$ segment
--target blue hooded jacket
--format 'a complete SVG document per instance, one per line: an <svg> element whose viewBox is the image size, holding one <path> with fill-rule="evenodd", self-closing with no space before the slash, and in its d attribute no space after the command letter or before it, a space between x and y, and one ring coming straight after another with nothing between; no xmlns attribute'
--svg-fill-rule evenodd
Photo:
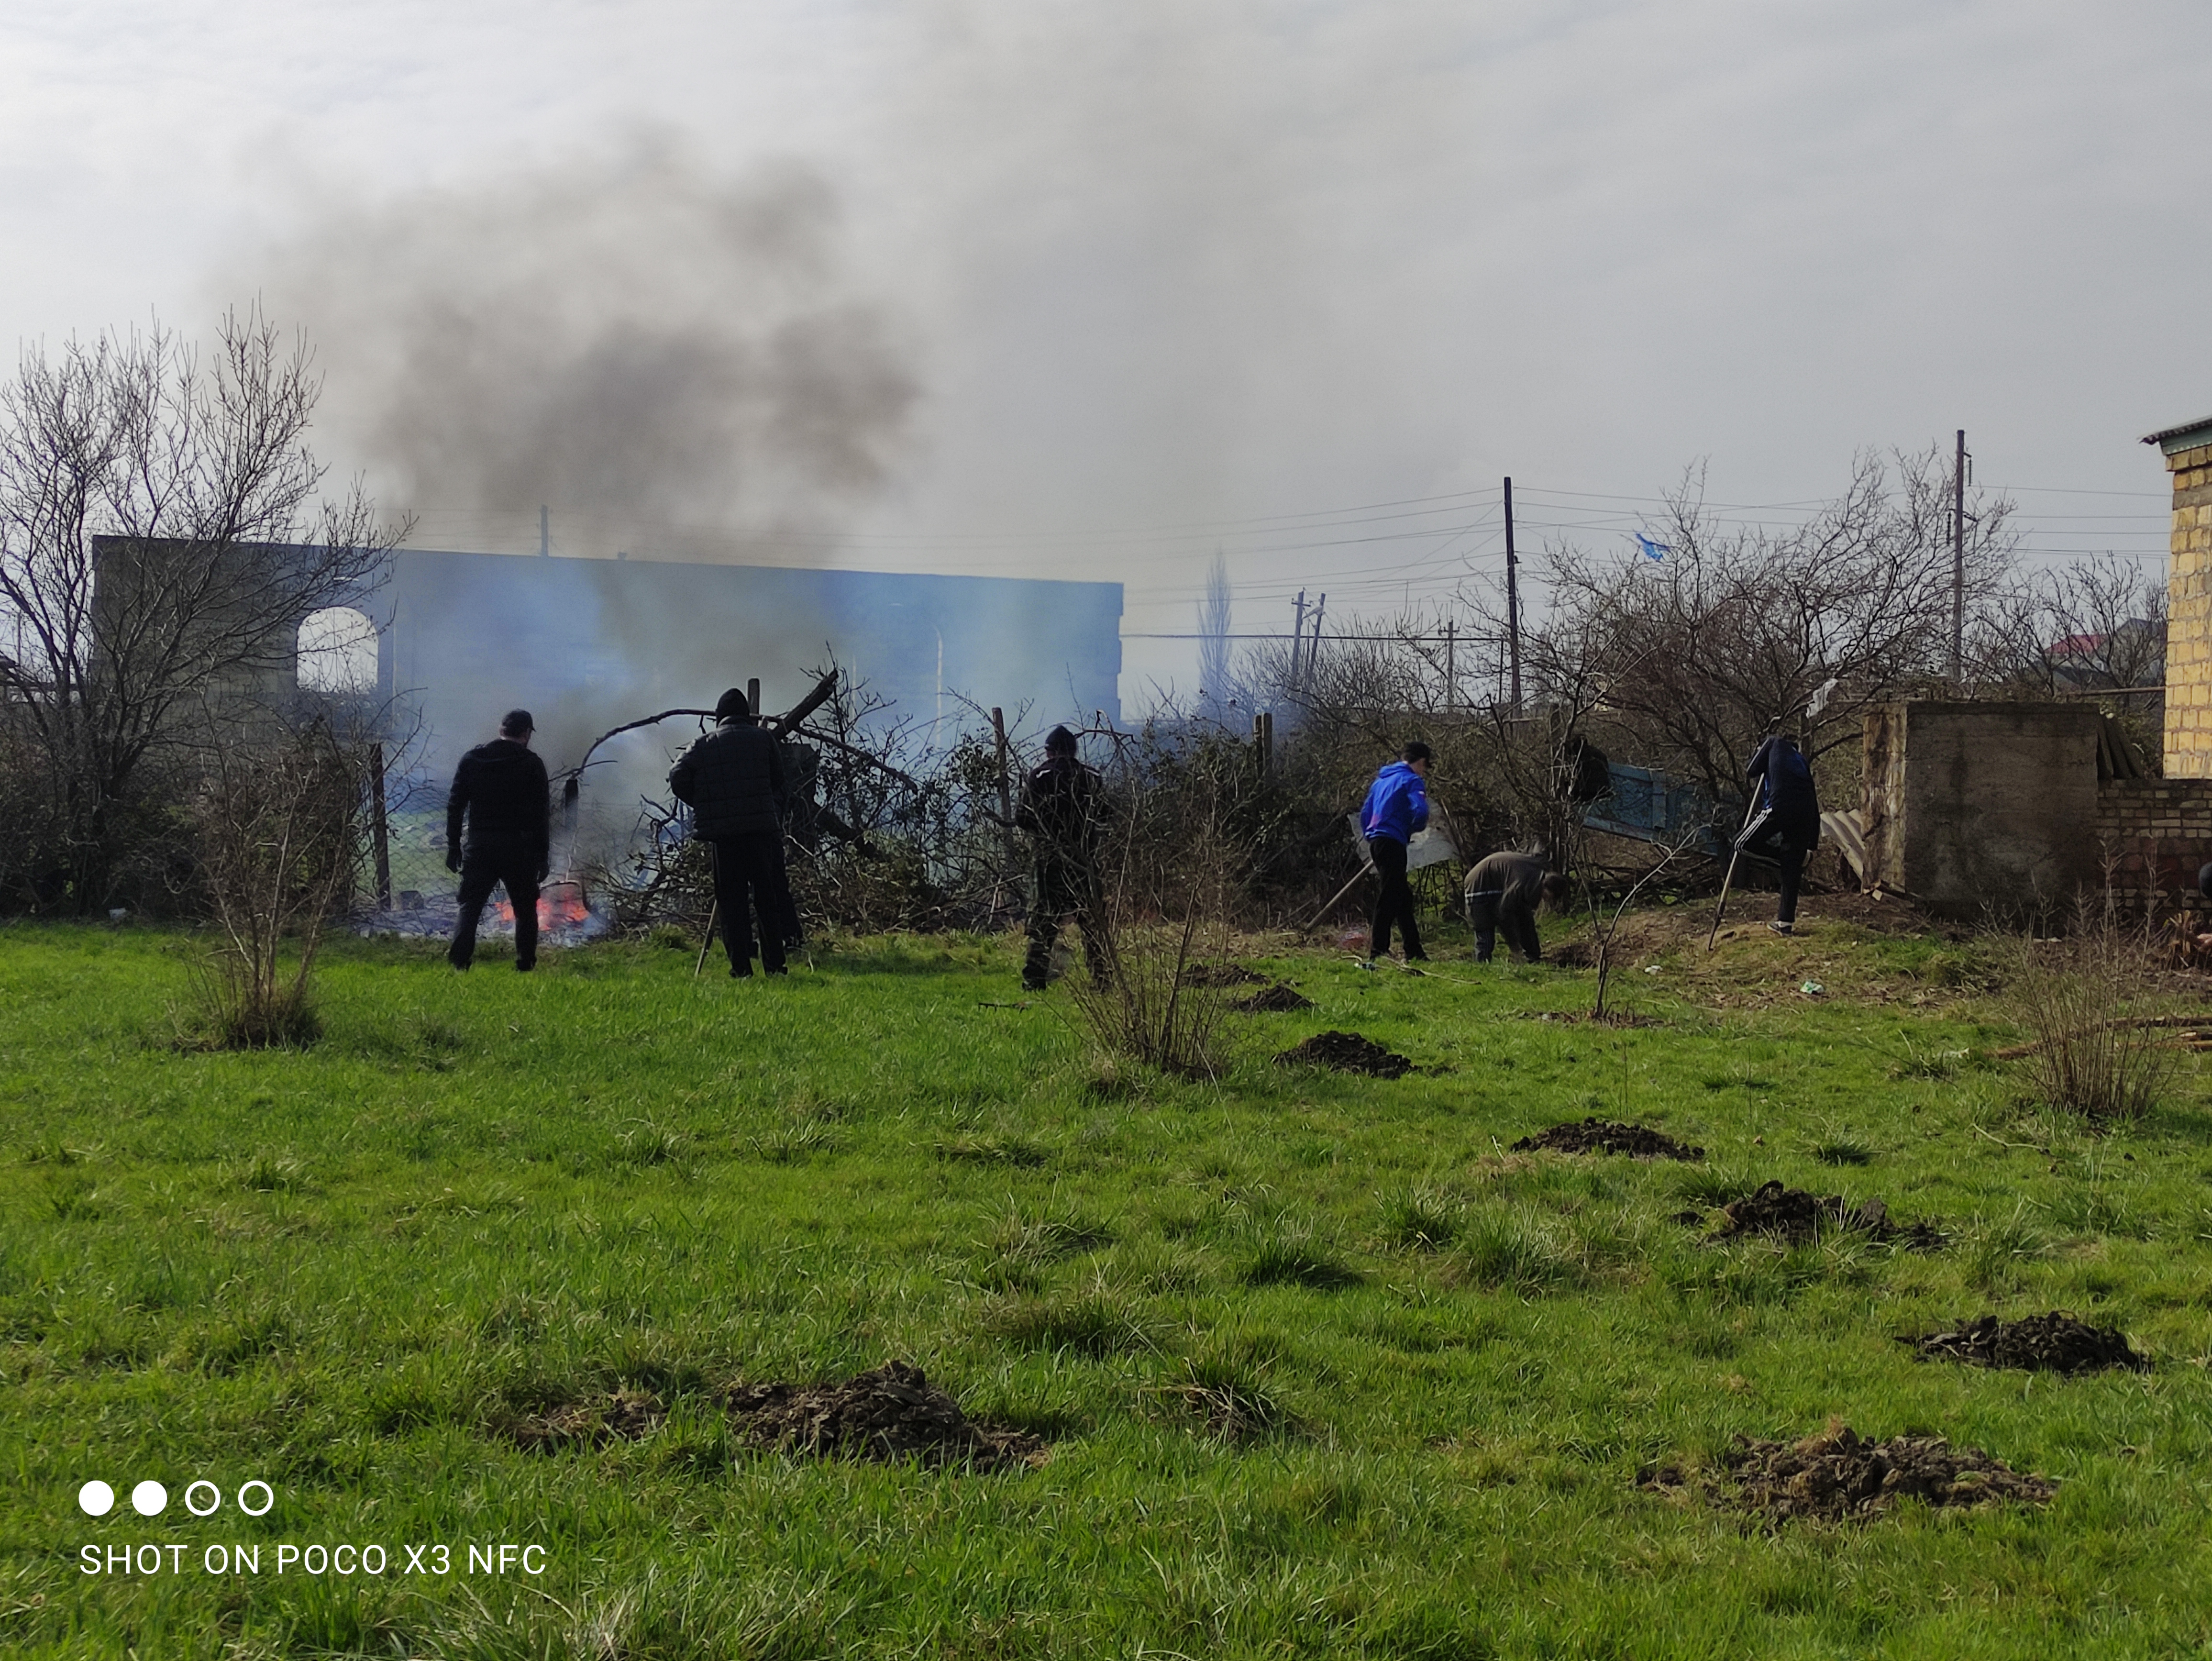
<svg viewBox="0 0 2212 1661"><path fill-rule="evenodd" d="M1368 793L1361 813L1362 831L1370 841L1382 837L1403 843L1427 824L1429 814L1423 777L1411 764L1398 761L1383 766Z"/></svg>

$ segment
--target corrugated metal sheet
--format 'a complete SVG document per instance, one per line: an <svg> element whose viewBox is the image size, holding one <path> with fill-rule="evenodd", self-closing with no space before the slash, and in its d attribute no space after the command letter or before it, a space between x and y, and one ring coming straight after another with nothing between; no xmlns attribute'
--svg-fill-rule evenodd
<svg viewBox="0 0 2212 1661"><path fill-rule="evenodd" d="M1864 882L1867 857L1863 817L1856 809L1843 812L1824 812L1820 816L1823 842L1836 849L1854 873Z"/></svg>

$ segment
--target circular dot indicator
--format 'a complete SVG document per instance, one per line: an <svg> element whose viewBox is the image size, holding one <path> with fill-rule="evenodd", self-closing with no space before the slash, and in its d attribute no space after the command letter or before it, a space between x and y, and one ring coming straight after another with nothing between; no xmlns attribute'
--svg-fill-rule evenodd
<svg viewBox="0 0 2212 1661"><path fill-rule="evenodd" d="M131 1502L134 1510L142 1516L151 1517L162 1512L167 1502L167 1489L158 1482L149 1480L137 1484L131 1493Z"/></svg>
<svg viewBox="0 0 2212 1661"><path fill-rule="evenodd" d="M184 1493L184 1503L193 1516L204 1518L211 1514L220 1506L222 1500L221 1491L214 1483L200 1478L189 1485ZM204 1496L204 1504L200 1503L197 1496Z"/></svg>
<svg viewBox="0 0 2212 1661"><path fill-rule="evenodd" d="M100 1517L107 1514L116 1503L113 1488L105 1482L94 1480L85 1482L79 1490L77 1499L81 1510L88 1516Z"/></svg>
<svg viewBox="0 0 2212 1661"><path fill-rule="evenodd" d="M273 1490L268 1483L259 1479L252 1479L240 1485L237 1492L236 1501L240 1510L249 1516L258 1517L264 1515L273 1507L274 1500ZM250 1503L247 1497L249 1490L258 1488L261 1493L261 1502L258 1507Z"/></svg>

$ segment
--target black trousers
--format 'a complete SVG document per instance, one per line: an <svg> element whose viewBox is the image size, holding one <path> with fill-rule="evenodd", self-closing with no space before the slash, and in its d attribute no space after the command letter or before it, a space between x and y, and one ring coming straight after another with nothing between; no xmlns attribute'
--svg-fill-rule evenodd
<svg viewBox="0 0 2212 1661"><path fill-rule="evenodd" d="M1401 932L1406 958L1410 962L1424 957L1407 873L1407 845L1384 836L1368 840L1369 854L1380 879L1380 888L1372 916L1370 958L1381 958L1388 953L1394 923Z"/></svg>
<svg viewBox="0 0 2212 1661"><path fill-rule="evenodd" d="M1035 867L1033 892L1027 925L1028 948L1022 980L1026 989L1042 989L1048 982L1052 952L1065 920L1073 914L1083 940L1086 965L1094 983L1104 984L1112 979L1111 957L1099 917L1101 897L1096 868L1080 859L1041 855Z"/></svg>
<svg viewBox="0 0 2212 1661"><path fill-rule="evenodd" d="M472 963L481 914L495 885L503 888L514 915L517 970L529 970L535 965L538 934L539 855L534 848L502 843L471 844L463 853L455 928L448 952L449 962L457 968L467 968Z"/></svg>
<svg viewBox="0 0 2212 1661"><path fill-rule="evenodd" d="M786 914L790 906L781 831L761 831L711 839L718 915L732 975L750 975L755 953L754 918L759 921L758 955L766 971L781 973L786 966Z"/></svg>
<svg viewBox="0 0 2212 1661"><path fill-rule="evenodd" d="M1814 843L1817 829L1809 836L1804 827L1770 822L1741 844L1743 851L1778 861L1780 873L1780 891L1776 921L1786 923L1794 922L1805 861Z"/></svg>
<svg viewBox="0 0 2212 1661"><path fill-rule="evenodd" d="M1492 961L1498 934L1504 934L1509 952L1517 951L1529 963L1540 962L1540 947L1533 910L1522 905L1504 906L1500 893L1476 891L1467 896L1469 921L1476 934L1475 962L1486 963Z"/></svg>

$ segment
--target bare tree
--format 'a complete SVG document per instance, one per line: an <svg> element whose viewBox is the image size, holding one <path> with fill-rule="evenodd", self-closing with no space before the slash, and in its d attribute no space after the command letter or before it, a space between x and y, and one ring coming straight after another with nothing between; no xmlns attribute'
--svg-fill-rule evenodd
<svg viewBox="0 0 2212 1661"><path fill-rule="evenodd" d="M2093 696L2114 703L2154 733L2161 723L2168 597L2165 582L2132 561L2109 552L2022 577L2005 587L1978 619L1972 642L1978 678L2000 691L2042 697Z"/></svg>
<svg viewBox="0 0 2212 1661"><path fill-rule="evenodd" d="M1645 549L1601 556L1566 544L1549 550L1550 612L1523 632L1523 659L1538 681L1594 691L1598 715L1624 734L1638 759L1694 776L1719 800L1739 793L1741 760L1774 722L1802 716L1819 687L1832 681L1832 696L1808 725L1808 756L1857 740L1865 709L1944 673L1953 577L1948 477L1941 452L1861 455L1846 491L1799 525L1784 527L1718 520L1706 508L1695 475L1672 497ZM2008 501L1973 497L1967 517L1966 578L1970 597L1979 602L2002 585L2012 545Z"/></svg>
<svg viewBox="0 0 2212 1661"><path fill-rule="evenodd" d="M256 310L225 317L208 363L162 328L69 344L54 358L33 348L0 392L0 686L17 753L28 757L52 837L25 881L37 904L86 912L110 903L125 865L141 779L199 709L227 689L251 692L291 669L300 624L312 612L368 593L404 528L380 529L357 484L333 499L321 494L325 472L304 441L321 387L303 340L285 338Z"/></svg>

